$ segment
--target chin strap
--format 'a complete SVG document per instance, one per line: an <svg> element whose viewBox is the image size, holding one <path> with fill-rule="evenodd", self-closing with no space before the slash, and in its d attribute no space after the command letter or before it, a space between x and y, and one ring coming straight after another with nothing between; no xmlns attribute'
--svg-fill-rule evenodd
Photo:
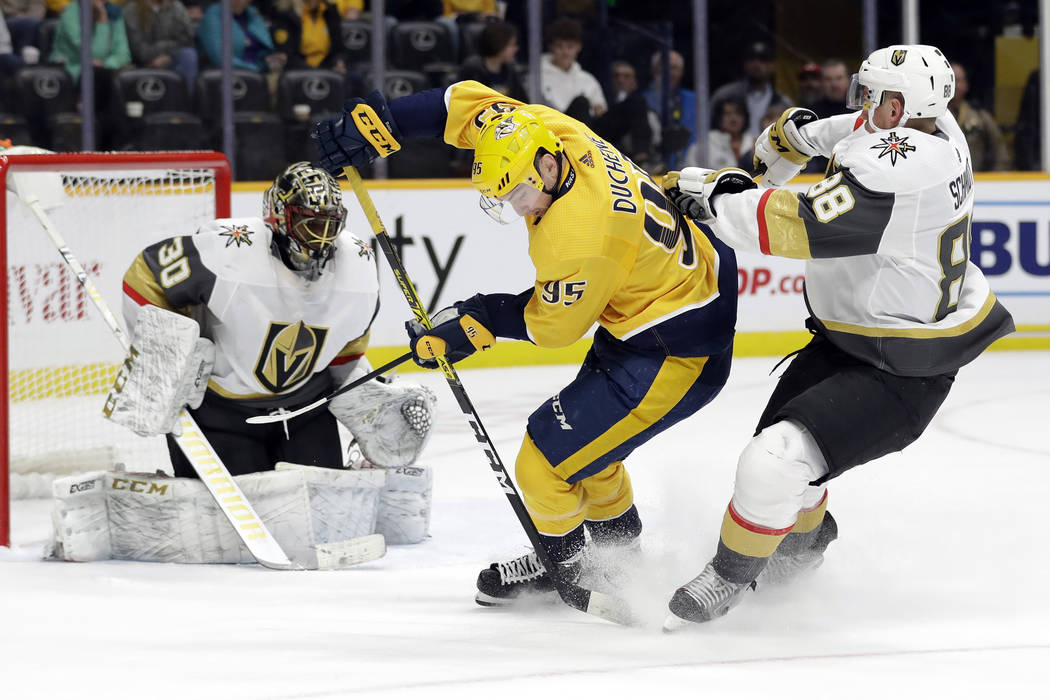
<svg viewBox="0 0 1050 700"><path fill-rule="evenodd" d="M336 251L336 245L330 245L326 250L326 254L322 257L316 257L307 252L292 251L293 240L287 236L274 232L270 248L288 269L310 281L316 280L321 274L326 264L334 255ZM297 256L301 261L297 260Z"/></svg>

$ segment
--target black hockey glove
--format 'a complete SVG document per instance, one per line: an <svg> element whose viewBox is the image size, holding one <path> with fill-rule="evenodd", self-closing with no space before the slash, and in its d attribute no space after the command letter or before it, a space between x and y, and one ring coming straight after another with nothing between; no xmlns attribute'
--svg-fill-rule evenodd
<svg viewBox="0 0 1050 700"><path fill-rule="evenodd" d="M482 297L479 293L465 301L458 302L451 307L439 311L432 319L433 326L428 332L415 320L406 322L413 358L417 365L430 369L439 367L436 357L444 355L449 363L453 364L472 355L475 351L488 349L495 345L496 339L490 329L491 325Z"/></svg>
<svg viewBox="0 0 1050 700"><path fill-rule="evenodd" d="M665 176L664 185L666 194L683 214L697 222L701 223L714 219L716 215L711 200L715 195L736 193L757 188L756 184L747 172L739 168L725 168L717 171L703 168L690 167L678 172L670 172Z"/></svg>
<svg viewBox="0 0 1050 700"><path fill-rule="evenodd" d="M338 177L346 166L362 167L368 165L378 157L387 157L400 149L401 134L391 115L388 104L382 94L377 89L363 99L353 98L345 102L342 117L321 121L314 126L312 137L316 140L319 166Z"/></svg>

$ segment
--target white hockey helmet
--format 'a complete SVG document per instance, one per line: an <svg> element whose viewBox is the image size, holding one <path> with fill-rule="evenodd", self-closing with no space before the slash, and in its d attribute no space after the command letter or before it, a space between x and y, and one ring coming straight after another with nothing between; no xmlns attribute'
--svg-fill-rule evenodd
<svg viewBox="0 0 1050 700"><path fill-rule="evenodd" d="M880 105L886 91L898 92L904 96L904 122L908 118L928 118L942 116L955 92L955 77L950 63L938 48L927 45L893 45L873 52L861 65L859 72L854 74L847 96L847 105L852 109L872 108Z"/></svg>

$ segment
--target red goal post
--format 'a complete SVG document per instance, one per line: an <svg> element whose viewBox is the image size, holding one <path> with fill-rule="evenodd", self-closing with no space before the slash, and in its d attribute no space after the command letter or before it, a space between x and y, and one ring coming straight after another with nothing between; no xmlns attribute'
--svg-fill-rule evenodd
<svg viewBox="0 0 1050 700"><path fill-rule="evenodd" d="M0 393L0 546L10 546L10 502L14 495L49 495L49 481L55 475L110 468L120 462L133 472L169 468L163 438L143 439L101 418L101 404L123 352L45 231L19 197L50 186L51 194L44 207L75 258L83 265L112 311L120 316L122 275L138 253L150 243L171 236L192 234L204 221L230 216L231 172L224 154L213 152L69 153L11 155L0 152L0 180L5 197L0 204L0 269L3 275L0 332L0 369L8 378Z"/></svg>

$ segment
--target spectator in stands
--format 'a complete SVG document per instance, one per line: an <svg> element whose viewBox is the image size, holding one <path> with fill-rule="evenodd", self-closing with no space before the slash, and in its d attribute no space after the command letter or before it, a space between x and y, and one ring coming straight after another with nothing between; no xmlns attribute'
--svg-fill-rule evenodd
<svg viewBox="0 0 1050 700"><path fill-rule="evenodd" d="M121 7L105 0L92 0L93 31L91 52L93 77L95 114L99 125L99 147L104 150L115 148L119 137L116 100L111 99L113 90L113 77L118 70L131 66L131 56ZM50 60L55 63L62 63L75 82L79 80L83 69L81 65L81 34L79 1L73 0L64 9L57 25Z"/></svg>
<svg viewBox="0 0 1050 700"><path fill-rule="evenodd" d="M475 80L503 94L523 102L528 101L519 66L514 61L519 48L517 29L513 25L498 21L487 24L480 34L478 41L479 54L468 57L460 68L459 80Z"/></svg>
<svg viewBox="0 0 1050 700"><path fill-rule="evenodd" d="M582 48L582 25L575 20L559 17L548 26L548 53L543 55L541 61L541 98L536 100L568 115L589 124L594 117L604 114L607 109L604 93L597 79L579 65L576 59Z"/></svg>
<svg viewBox="0 0 1050 700"><path fill-rule="evenodd" d="M193 27L186 9L180 0L130 0L125 4L124 15L127 35L134 64L144 67L173 69L183 77L191 94L194 88L198 67L198 55L194 46Z"/></svg>
<svg viewBox="0 0 1050 700"><path fill-rule="evenodd" d="M652 82L644 94L650 111L655 115L657 123L661 125L660 134L660 144L668 165L672 169L680 167L688 149L695 141L696 107L696 97L693 91L682 88L680 84L684 71L684 60L681 54L676 51L670 51L668 118L665 123L663 112L662 84L663 64L661 51L654 53L651 60Z"/></svg>
<svg viewBox="0 0 1050 700"><path fill-rule="evenodd" d="M284 65L288 68L326 68L345 74L347 69L341 38L341 19L337 6L324 0L278 0L270 28L276 54L285 56Z"/></svg>
<svg viewBox="0 0 1050 700"><path fill-rule="evenodd" d="M273 53L273 42L262 16L255 8L250 5L250 0L230 0L233 17L233 63L235 67L261 72L266 72L268 68L279 68L278 61L268 62L267 57ZM217 67L221 66L222 46L221 40L222 2L215 2L206 9L197 31L197 40L200 49L210 64Z"/></svg>
<svg viewBox="0 0 1050 700"><path fill-rule="evenodd" d="M729 97L718 104L719 112L715 115L713 127L708 135L707 158L701 158L695 143L690 148L685 160L685 165L694 165L714 169L737 167L743 155L752 144L743 137L749 126L749 119L746 102L738 97Z"/></svg>
<svg viewBox="0 0 1050 700"><path fill-rule="evenodd" d="M846 113L850 111L846 105L846 99L852 75L843 59L832 58L825 61L822 65L822 96L807 107L817 114L818 118L825 118Z"/></svg>
<svg viewBox="0 0 1050 700"><path fill-rule="evenodd" d="M6 104L8 99L10 78L17 70L23 66L24 62L21 56L13 52L11 35L5 22L3 11L0 9L0 95ZM0 111L7 111L1 106Z"/></svg>
<svg viewBox="0 0 1050 700"><path fill-rule="evenodd" d="M746 44L743 67L745 78L722 86L711 95L712 113L719 114L718 104L731 97L742 98L747 106L748 114L759 115L764 114L771 104L782 103L789 106L793 104L788 98L774 89L773 81L775 73L774 51L766 41L758 40ZM758 134L757 122L745 132L748 141L754 141Z"/></svg>
<svg viewBox="0 0 1050 700"><path fill-rule="evenodd" d="M70 0L45 0L46 16L51 17L60 17L63 12L70 2Z"/></svg>
<svg viewBox="0 0 1050 700"><path fill-rule="evenodd" d="M12 46L11 51L14 55L20 56L23 48L35 44L37 30L46 12L45 0L0 0L0 14L4 18Z"/></svg>
<svg viewBox="0 0 1050 700"><path fill-rule="evenodd" d="M97 106L108 105L109 89L113 72L131 65L131 56L121 6L103 0L91 0L93 23L92 51L96 90L103 93L96 95ZM50 60L56 63L62 63L75 81L79 80L82 69L80 62L81 55L80 42L81 38L79 0L72 0L63 11L55 35Z"/></svg>
<svg viewBox="0 0 1050 700"><path fill-rule="evenodd" d="M819 64L812 62L806 62L800 69L798 76L799 85L797 103L801 106L808 108L823 97L822 70Z"/></svg>
<svg viewBox="0 0 1050 700"><path fill-rule="evenodd" d="M457 56L460 52L461 40L460 25L482 22L502 21L502 17L497 6L496 0L442 0L442 14L434 19L449 29L453 40L453 46Z"/></svg>
<svg viewBox="0 0 1050 700"><path fill-rule="evenodd" d="M1029 74L1023 93L1016 126L1015 141L1015 162L1018 170L1041 170L1041 146L1040 73L1038 69Z"/></svg>
<svg viewBox="0 0 1050 700"><path fill-rule="evenodd" d="M970 152L973 171L1001 171L1009 168L1009 155L999 127L991 114L966 99L969 89L967 73L963 65L953 61L952 66L956 81L955 95L949 103L949 109L955 117L965 136Z"/></svg>
<svg viewBox="0 0 1050 700"><path fill-rule="evenodd" d="M643 167L648 167L653 158L652 149L654 133L659 127L654 117L651 121L647 102L639 89L635 68L631 63L624 61L615 61L610 65L613 85L608 111L594 120L593 129L601 136L615 145L621 152L626 154L636 163Z"/></svg>

